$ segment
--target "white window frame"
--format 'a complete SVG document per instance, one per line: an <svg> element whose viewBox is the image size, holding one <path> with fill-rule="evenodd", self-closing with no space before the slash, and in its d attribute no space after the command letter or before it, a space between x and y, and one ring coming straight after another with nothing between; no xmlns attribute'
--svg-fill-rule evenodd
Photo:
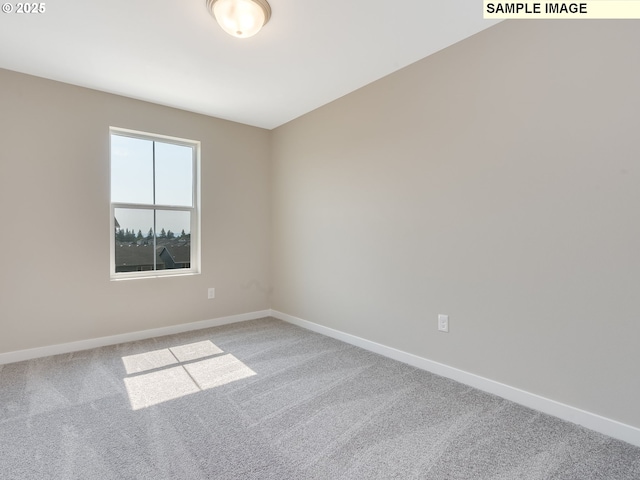
<svg viewBox="0 0 640 480"><path fill-rule="evenodd" d="M201 145L199 141L115 127L109 127L109 193L111 197L111 135L117 135L184 146L192 147L193 151L192 169L193 167L192 203L191 207L157 204L142 204L113 202L110 197L110 280L120 280L146 278L171 277L178 276L200 274L200 224L201 220L200 209L200 155ZM170 269L129 272L116 272L115 257L115 208L125 208L142 209L155 211L160 210L187 211L191 213L190 218L191 237L190 242L190 253L191 259L190 268ZM154 232L154 252L155 250L155 239L158 232Z"/></svg>

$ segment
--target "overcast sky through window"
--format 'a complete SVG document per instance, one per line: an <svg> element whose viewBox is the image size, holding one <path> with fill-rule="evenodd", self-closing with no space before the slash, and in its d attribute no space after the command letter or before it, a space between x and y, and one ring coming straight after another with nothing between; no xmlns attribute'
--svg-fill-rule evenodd
<svg viewBox="0 0 640 480"><path fill-rule="evenodd" d="M155 200L155 205L182 206L192 206L193 202L192 186L193 182L193 147L172 144L112 134L111 139L111 202L153 205ZM121 228L136 231L141 230L145 237L153 225L153 210L116 208L115 216ZM157 234L163 229L171 231L178 235L183 231L190 234L190 212L172 211L157 209ZM154 180L154 146L155 148L155 183Z"/></svg>

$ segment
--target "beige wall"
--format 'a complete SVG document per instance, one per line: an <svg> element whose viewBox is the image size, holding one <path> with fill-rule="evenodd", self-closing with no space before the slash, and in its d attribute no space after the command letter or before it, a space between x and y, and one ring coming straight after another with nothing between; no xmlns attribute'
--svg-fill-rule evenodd
<svg viewBox="0 0 640 480"><path fill-rule="evenodd" d="M640 30L636 21L512 21L494 27L273 131L273 309L481 375L640 428L640 144L638 137L640 102ZM437 313L450 314L450 334L436 332Z"/></svg>
<svg viewBox="0 0 640 480"><path fill-rule="evenodd" d="M262 286L269 284L269 135L268 131L11 72L0 69L0 200L1 204L0 261L0 353L208 319L269 308L269 299ZM109 280L109 125L202 141L202 275L113 282ZM207 300L207 287L216 287L216 300Z"/></svg>

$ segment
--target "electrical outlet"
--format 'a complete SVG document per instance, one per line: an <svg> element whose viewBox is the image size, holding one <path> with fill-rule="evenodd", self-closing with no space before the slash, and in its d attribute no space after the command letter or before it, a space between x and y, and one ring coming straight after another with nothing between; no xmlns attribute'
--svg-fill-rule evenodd
<svg viewBox="0 0 640 480"><path fill-rule="evenodd" d="M444 332L448 333L449 331L449 315L439 314L438 317L438 330Z"/></svg>
<svg viewBox="0 0 640 480"><path fill-rule="evenodd" d="M214 299L215 297L215 288L209 288L208 291L208 299Z"/></svg>

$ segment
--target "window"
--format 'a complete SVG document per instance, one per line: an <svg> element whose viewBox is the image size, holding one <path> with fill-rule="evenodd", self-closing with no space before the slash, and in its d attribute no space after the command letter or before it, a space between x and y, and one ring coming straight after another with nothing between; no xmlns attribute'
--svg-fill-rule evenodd
<svg viewBox="0 0 640 480"><path fill-rule="evenodd" d="M195 273L199 272L199 234L198 187L199 142L120 129L110 128L111 154L110 173L111 183L111 279Z"/></svg>

